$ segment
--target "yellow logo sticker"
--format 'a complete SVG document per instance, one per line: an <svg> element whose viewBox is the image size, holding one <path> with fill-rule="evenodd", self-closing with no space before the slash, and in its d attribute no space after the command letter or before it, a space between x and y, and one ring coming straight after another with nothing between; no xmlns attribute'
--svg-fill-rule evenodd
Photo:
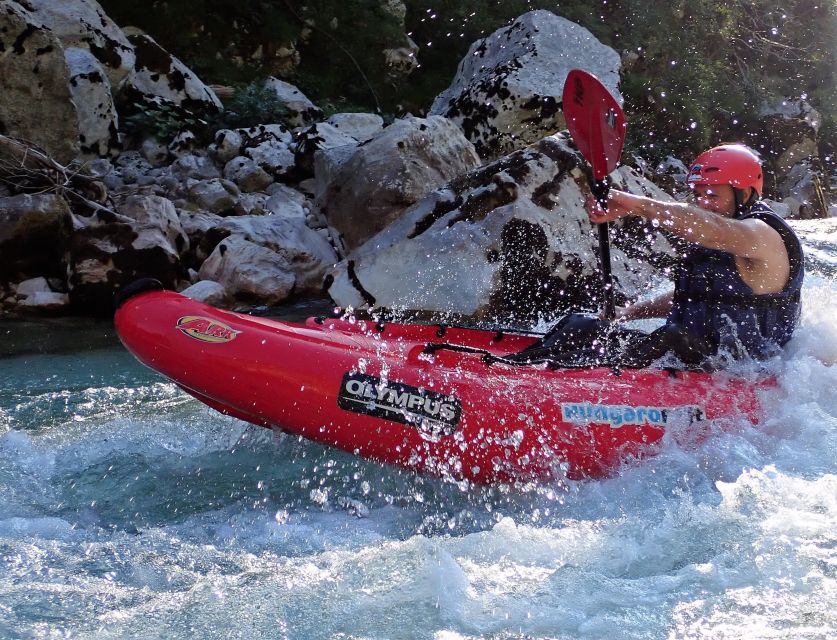
<svg viewBox="0 0 837 640"><path fill-rule="evenodd" d="M234 339L240 332L217 320L199 316L185 316L178 319L176 326L178 330L190 337L204 342L213 343L227 343Z"/></svg>

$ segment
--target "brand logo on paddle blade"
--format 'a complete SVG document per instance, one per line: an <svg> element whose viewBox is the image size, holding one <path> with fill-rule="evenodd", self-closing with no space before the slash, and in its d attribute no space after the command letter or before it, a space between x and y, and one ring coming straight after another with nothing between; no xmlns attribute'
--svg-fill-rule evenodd
<svg viewBox="0 0 837 640"><path fill-rule="evenodd" d="M402 383L386 381L374 376L349 372L344 375L338 397L338 406L342 409L353 412L377 417L415 427L425 436L435 437L453 435L461 417L461 404L458 398L430 391Z"/></svg>
<svg viewBox="0 0 837 640"><path fill-rule="evenodd" d="M185 316L178 319L176 326L181 332L190 337L204 342L213 343L225 343L235 339L240 332L217 320L199 316Z"/></svg>

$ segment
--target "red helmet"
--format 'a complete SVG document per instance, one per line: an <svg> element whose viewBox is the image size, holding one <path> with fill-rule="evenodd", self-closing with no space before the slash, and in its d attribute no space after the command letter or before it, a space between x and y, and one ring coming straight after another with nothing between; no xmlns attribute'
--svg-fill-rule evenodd
<svg viewBox="0 0 837 640"><path fill-rule="evenodd" d="M737 189L745 189L752 186L760 197L763 190L763 173L760 159L756 152L744 145L738 144L724 144L705 151L694 160L687 178L687 185L709 185L728 184Z"/></svg>

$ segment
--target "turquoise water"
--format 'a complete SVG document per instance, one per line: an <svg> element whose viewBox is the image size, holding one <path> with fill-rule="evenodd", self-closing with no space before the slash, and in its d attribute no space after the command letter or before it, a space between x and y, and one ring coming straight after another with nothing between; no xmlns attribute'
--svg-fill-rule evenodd
<svg viewBox="0 0 837 640"><path fill-rule="evenodd" d="M660 456L600 482L560 482L542 487L477 489L417 476L254 427L212 412L139 364L119 344L110 325L52 321L0 326L0 638L366 638L455 640L477 638L833 638L837 632L837 368L826 363L837 362L837 287L824 276L813 276L806 287L803 325L782 359L769 363L781 382L761 427L744 424L734 433L717 432L700 446L666 443Z"/></svg>

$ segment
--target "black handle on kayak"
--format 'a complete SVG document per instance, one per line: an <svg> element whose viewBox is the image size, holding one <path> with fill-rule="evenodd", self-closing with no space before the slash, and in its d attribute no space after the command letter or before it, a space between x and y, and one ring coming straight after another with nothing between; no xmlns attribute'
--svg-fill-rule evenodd
<svg viewBox="0 0 837 640"><path fill-rule="evenodd" d="M609 234L609 222L597 224L598 230L600 259L602 271L602 280L604 292L604 319L612 321L616 317L613 291ZM591 190L599 205L605 210L607 209L607 202L611 181L609 176L601 180L594 180L591 186Z"/></svg>

